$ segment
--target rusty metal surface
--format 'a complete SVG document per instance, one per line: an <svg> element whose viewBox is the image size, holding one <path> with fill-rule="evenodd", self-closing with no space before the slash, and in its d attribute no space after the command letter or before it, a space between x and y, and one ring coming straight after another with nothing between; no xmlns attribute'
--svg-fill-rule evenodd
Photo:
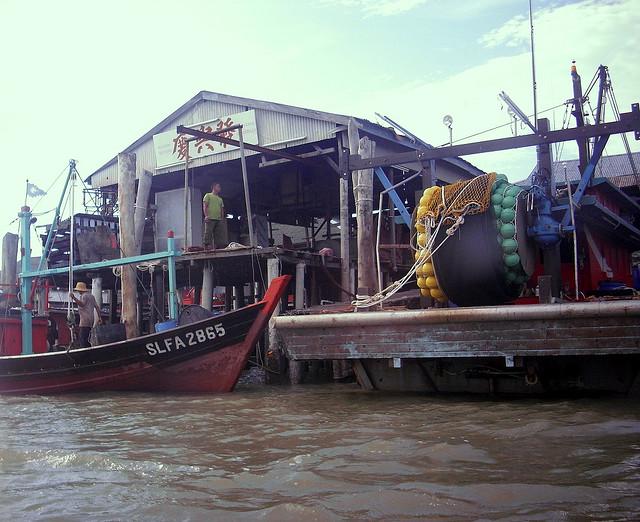
<svg viewBox="0 0 640 522"><path fill-rule="evenodd" d="M330 359L389 358L395 357L410 358L476 357L582 355L640 354L640 323L638 319L638 306L605 308L609 312L575 317L577 309L552 317L545 317L544 308L560 309L556 304L531 311L540 318L511 320L479 318L471 321L467 314L459 314L460 321L452 320L456 315L442 314L440 322L422 321L424 311L414 312L414 321L405 320L409 312L385 313L392 316L397 313L402 320L385 324L364 317L378 314L336 314L321 316L329 321L319 321L317 316L283 317L276 318L276 330L290 358L296 360ZM364 316L355 324L346 325L334 319L338 316Z"/></svg>
<svg viewBox="0 0 640 522"><path fill-rule="evenodd" d="M401 325L430 324L451 324L478 321L513 321L570 318L582 317L596 319L607 317L633 317L640 318L640 300L622 300L618 301L571 303L549 305L545 304L518 306L503 306L416 310L369 312L300 317L279 317L276 326L280 329L322 327L349 327L378 325L393 327Z"/></svg>

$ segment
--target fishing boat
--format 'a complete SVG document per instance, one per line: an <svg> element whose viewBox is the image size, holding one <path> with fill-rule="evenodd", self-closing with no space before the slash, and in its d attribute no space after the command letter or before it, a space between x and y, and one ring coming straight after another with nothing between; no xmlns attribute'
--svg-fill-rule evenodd
<svg viewBox="0 0 640 522"><path fill-rule="evenodd" d="M282 276L273 280L262 301L243 308L152 334L99 346L54 352L0 357L0 393L27 394L46 394L88 391L122 391L212 393L232 391L252 351L289 283L290 276Z"/></svg>
<svg viewBox="0 0 640 522"><path fill-rule="evenodd" d="M200 314L189 314L186 308L180 314L177 301L175 259L182 254L176 249L174 233L169 231L167 237L167 250L83 264L75 264L71 247L68 267L45 268L47 253L51 247L63 200L61 196L37 269L31 269L30 229L33 219L31 209L25 205L19 214L21 241L20 306L18 317L7 314L0 319L0 379L0 393L25 394L47 394L73 392L125 390L129 391L206 393L227 392L232 390L289 283L289 275L274 278L261 301L233 311L215 315L200 308ZM95 346L75 348L71 342L66 350L46 353L46 318L34 317L33 297L39 280L61 274L68 275L69 293L73 290L74 272L84 272L148 262L163 262L166 266L169 282L168 303L169 321L162 323L155 333L99 344ZM76 171L72 159L64 192L70 182L72 195ZM74 317L69 301L68 315L72 341ZM71 245L75 226L71 226ZM72 198L71 215L74 215Z"/></svg>

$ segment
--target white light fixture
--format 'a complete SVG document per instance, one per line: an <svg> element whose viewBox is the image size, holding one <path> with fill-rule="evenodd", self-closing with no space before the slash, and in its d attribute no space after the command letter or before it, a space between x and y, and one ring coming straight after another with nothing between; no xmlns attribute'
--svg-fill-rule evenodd
<svg viewBox="0 0 640 522"><path fill-rule="evenodd" d="M453 119L451 115L448 114L444 116L442 121L445 126L449 129L449 145L452 146L452 131Z"/></svg>

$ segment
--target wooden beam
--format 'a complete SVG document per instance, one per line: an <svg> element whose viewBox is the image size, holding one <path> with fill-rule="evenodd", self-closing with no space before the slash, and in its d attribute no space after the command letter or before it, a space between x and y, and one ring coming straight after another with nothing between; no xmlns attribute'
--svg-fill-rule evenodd
<svg viewBox="0 0 640 522"><path fill-rule="evenodd" d="M375 389L367 372L365 368L360 359L354 359L353 362L353 369L357 380L360 386L365 390L370 391Z"/></svg>
<svg viewBox="0 0 640 522"><path fill-rule="evenodd" d="M336 151L335 147L326 148L322 148L318 147L315 151L306 153L298 154L297 157L302 158L308 158L320 156L330 154ZM269 167L286 163L288 163L293 160L282 158L284 159L270 160L263 160L257 165L261 168ZM330 160L330 158L325 158L325 160Z"/></svg>
<svg viewBox="0 0 640 522"><path fill-rule="evenodd" d="M324 159L326 163L328 163L331 168L338 174L340 174L340 170L339 167L331 157L325 156ZM329 149L323 149L314 143L313 146L316 151L327 150ZM335 148L332 148L331 152L335 152Z"/></svg>
<svg viewBox="0 0 640 522"><path fill-rule="evenodd" d="M240 141L228 138L212 133L202 131L179 125L177 129L178 134L186 134L207 140L216 141L240 148ZM256 152L260 152L266 155L270 155L310 165L317 166L314 162L304 158L277 150L275 150L255 144L244 143L243 145L245 149L251 150Z"/></svg>
<svg viewBox="0 0 640 522"><path fill-rule="evenodd" d="M433 159L444 159L467 155L541 145L547 143L554 143L575 140L579 138L586 138L630 132L634 132L640 137L640 111L637 106L639 104L634 104L632 112L620 114L620 121L581 127L528 135L497 139L480 142L399 153L394 153L374 158L362 159L352 149L347 166L352 170L373 168L377 166L391 166L395 164L404 164L417 161L422 162Z"/></svg>

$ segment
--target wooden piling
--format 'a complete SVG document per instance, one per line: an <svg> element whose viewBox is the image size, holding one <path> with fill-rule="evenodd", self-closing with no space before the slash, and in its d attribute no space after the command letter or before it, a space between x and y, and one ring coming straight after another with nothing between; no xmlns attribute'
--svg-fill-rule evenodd
<svg viewBox="0 0 640 522"><path fill-rule="evenodd" d="M153 311L152 315L153 319L151 323L152 327L156 322L161 322L165 321L166 296L164 288L163 271L160 269L153 271L153 303L152 307Z"/></svg>
<svg viewBox="0 0 640 522"><path fill-rule="evenodd" d="M115 281L114 283L114 287L109 290L109 322L113 324L117 322L117 309L118 293Z"/></svg>
<svg viewBox="0 0 640 522"><path fill-rule="evenodd" d="M201 295L201 306L210 311L211 311L212 307L213 291L214 287L213 282L213 270L211 264L207 263L203 268L203 277Z"/></svg>
<svg viewBox="0 0 640 522"><path fill-rule="evenodd" d="M538 288L539 304L548 304L552 303L553 297L553 291L552 287L553 283L553 279L551 275L543 275L538 277Z"/></svg>
<svg viewBox="0 0 640 522"><path fill-rule="evenodd" d="M245 307L245 301L244 284L234 285L234 309L239 309Z"/></svg>
<svg viewBox="0 0 640 522"><path fill-rule="evenodd" d="M341 259L341 301L350 301L350 297L349 293L351 286L350 273L350 224L349 201L349 179L348 175L344 173L340 173L339 189L340 207L340 237ZM342 157L344 153L343 148L349 143L348 138L348 133L341 132L338 136L338 154L341 159L339 163L343 164ZM357 127L355 131L357 134Z"/></svg>
<svg viewBox="0 0 640 522"><path fill-rule="evenodd" d="M11 233L6 233L3 238L2 243L2 270L0 282L1 285L0 289L6 294L13 294L10 298L5 300L4 304L8 307L18 304L16 296L17 292L17 264L18 242L19 238L18 235Z"/></svg>
<svg viewBox="0 0 640 522"><path fill-rule="evenodd" d="M135 154L121 153L118 157L118 191L120 247L122 256L127 257L135 255L134 201L135 187L136 159ZM135 266L125 264L121 269L122 293L121 321L125 324L127 338L138 337L137 312L137 287Z"/></svg>
<svg viewBox="0 0 640 522"><path fill-rule="evenodd" d="M305 278L305 272L306 266L304 262L296 263L295 291L295 309L299 310L304 308L304 300Z"/></svg>
<svg viewBox="0 0 640 522"><path fill-rule="evenodd" d="M92 280L91 292L96 301L99 308L101 308L103 303L102 296L102 277L93 277ZM93 313L96 319L100 318L96 312Z"/></svg>
<svg viewBox="0 0 640 522"><path fill-rule="evenodd" d="M358 293L371 295L376 286L374 253L372 248L373 242L373 169L365 169L352 172L353 188L356 210L358 258ZM352 119L348 125L349 145L351 153L357 152L363 159L373 157L375 153L375 143L367 137L361 138Z"/></svg>
<svg viewBox="0 0 640 522"><path fill-rule="evenodd" d="M225 286L225 312L229 312L229 311L233 310L233 286Z"/></svg>
<svg viewBox="0 0 640 522"><path fill-rule="evenodd" d="M153 176L151 172L144 170L141 174L138 182L138 186L135 204L135 208L133 220L134 226L135 255L139 255L141 252L141 248L143 239L146 215L148 206L148 202Z"/></svg>
<svg viewBox="0 0 640 522"><path fill-rule="evenodd" d="M36 302L37 306L36 308L36 312L38 316L44 316L47 310L46 291L44 285L38 285L36 292Z"/></svg>

